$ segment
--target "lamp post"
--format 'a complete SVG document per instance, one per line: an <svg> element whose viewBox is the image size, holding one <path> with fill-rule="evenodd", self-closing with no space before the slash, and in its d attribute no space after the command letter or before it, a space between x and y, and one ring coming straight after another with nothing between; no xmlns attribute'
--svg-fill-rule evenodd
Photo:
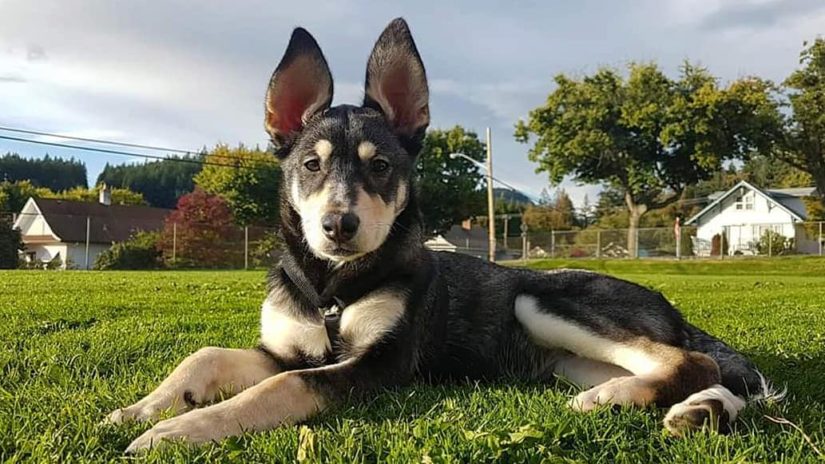
<svg viewBox="0 0 825 464"><path fill-rule="evenodd" d="M482 167L486 172L488 215L488 238L489 242L488 251L488 258L490 262L495 262L495 250L496 246L495 235L495 217L494 204L493 183L492 160L491 133L489 126L486 130L486 143L487 155L486 164L481 163L462 153L449 153L450 159L462 158Z"/></svg>

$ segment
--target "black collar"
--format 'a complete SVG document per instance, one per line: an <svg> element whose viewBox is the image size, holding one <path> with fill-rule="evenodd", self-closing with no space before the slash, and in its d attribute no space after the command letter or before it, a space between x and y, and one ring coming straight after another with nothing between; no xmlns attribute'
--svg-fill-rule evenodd
<svg viewBox="0 0 825 464"><path fill-rule="evenodd" d="M291 253L286 253L282 258L281 266L285 274L307 300L320 312L323 317L328 339L334 356L337 356L340 343L340 319L346 305L341 299L334 295L336 288L334 281L327 284L326 288L319 294L315 287L302 270Z"/></svg>

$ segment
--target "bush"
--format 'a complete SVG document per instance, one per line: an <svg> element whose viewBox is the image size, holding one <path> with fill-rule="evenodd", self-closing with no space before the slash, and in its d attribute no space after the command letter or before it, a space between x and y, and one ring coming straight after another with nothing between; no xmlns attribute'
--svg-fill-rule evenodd
<svg viewBox="0 0 825 464"><path fill-rule="evenodd" d="M251 263L254 268L268 268L274 266L278 261L283 251L283 243L278 234L274 232L268 232L258 241L257 245L250 249L250 253Z"/></svg>
<svg viewBox="0 0 825 464"><path fill-rule="evenodd" d="M163 267L161 252L157 245L160 239L160 234L156 232L138 232L127 241L113 244L110 248L99 255L93 267L98 270L126 270L157 269Z"/></svg>
<svg viewBox="0 0 825 464"><path fill-rule="evenodd" d="M767 229L756 244L757 251L761 255L786 255L794 252L794 238L788 238L776 232Z"/></svg>
<svg viewBox="0 0 825 464"><path fill-rule="evenodd" d="M64 265L64 261L60 256L57 256L52 259L48 261L44 261L39 259L32 261L21 261L20 268L28 270L56 270L63 269ZM66 268L70 268L72 263L68 262L66 263Z"/></svg>
<svg viewBox="0 0 825 464"><path fill-rule="evenodd" d="M0 217L0 269L16 269L19 265L19 252L24 248L19 230L13 229L11 221Z"/></svg>

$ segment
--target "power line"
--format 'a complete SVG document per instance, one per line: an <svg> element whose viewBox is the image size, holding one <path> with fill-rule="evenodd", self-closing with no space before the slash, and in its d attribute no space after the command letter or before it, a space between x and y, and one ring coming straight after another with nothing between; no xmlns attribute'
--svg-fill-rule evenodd
<svg viewBox="0 0 825 464"><path fill-rule="evenodd" d="M188 158L176 157L168 157L115 150L102 148L88 147L55 142L49 142L10 136L0 135L0 139L33 144L50 146L85 151L89 151L108 154L133 157L163 161L180 162L192 164L226 167L239 167L236 165L216 163L208 161ZM237 158L228 156L214 155L209 155L212 157L230 159L234 161L241 161ZM260 169L253 167L249 167L249 169Z"/></svg>
<svg viewBox="0 0 825 464"><path fill-rule="evenodd" d="M60 134L42 131L0 126L0 131L37 135L55 138L118 146L137 148L156 151L160 151L183 154L189 156L201 156L208 154L202 151L194 151L164 147L142 144L124 142L74 136ZM237 162L238 158L231 156L216 154L209 154L210 158L228 159Z"/></svg>
<svg viewBox="0 0 825 464"><path fill-rule="evenodd" d="M3 131L44 136L63 139L119 146L144 149L158 151L178 153L193 156L201 155L201 152L148 145L107 140L74 136L65 135L40 131L0 126L0 131Z"/></svg>

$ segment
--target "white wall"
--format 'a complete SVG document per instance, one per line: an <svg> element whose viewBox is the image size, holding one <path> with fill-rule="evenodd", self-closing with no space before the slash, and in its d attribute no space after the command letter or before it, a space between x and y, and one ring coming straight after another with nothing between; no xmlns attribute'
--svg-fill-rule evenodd
<svg viewBox="0 0 825 464"><path fill-rule="evenodd" d="M46 263L51 261L59 254L63 264L60 268L67 269L85 269L86 260L85 243L54 243L52 244L27 244L24 252L24 256L28 257L31 252L35 252L35 259ZM103 244L90 244L89 249L89 269L93 268L96 259L98 255L109 248L109 245Z"/></svg>
<svg viewBox="0 0 825 464"><path fill-rule="evenodd" d="M757 241L763 235L766 230L772 230L786 237L796 238L796 228L794 224L794 217L776 203L749 189L745 188L744 197L752 201L753 209L737 209L736 204L738 194L734 192L695 222L698 227L697 237L704 240L711 241L714 235L722 234L726 227L730 233L727 237L729 254L739 251L747 252L751 247L751 243Z"/></svg>
<svg viewBox="0 0 825 464"><path fill-rule="evenodd" d="M67 245L67 250L69 261L69 268L74 269L86 269L86 250L85 243L72 243ZM101 244L89 244L89 255L88 268L92 270L96 259L99 254L108 249L111 245Z"/></svg>
<svg viewBox="0 0 825 464"><path fill-rule="evenodd" d="M34 259L46 263L52 261L58 254L65 264L65 259L67 255L66 245L61 243L53 243L51 244L27 244L24 253L27 257L30 252L36 253Z"/></svg>

